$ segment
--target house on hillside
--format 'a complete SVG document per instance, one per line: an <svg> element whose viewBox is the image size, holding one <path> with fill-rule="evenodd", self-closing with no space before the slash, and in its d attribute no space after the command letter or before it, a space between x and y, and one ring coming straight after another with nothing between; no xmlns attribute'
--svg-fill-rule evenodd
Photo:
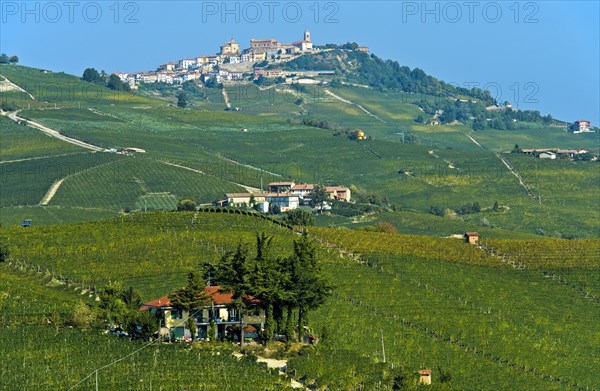
<svg viewBox="0 0 600 391"><path fill-rule="evenodd" d="M228 193L224 196L227 201L227 206L236 207L251 207L250 202L253 196L254 204L258 205L261 211L268 211L270 206L278 206L281 212L287 212L297 208L300 204L298 195L290 193L269 192L267 193Z"/></svg>
<svg viewBox="0 0 600 391"><path fill-rule="evenodd" d="M590 132L591 128L591 122L587 120L576 120L574 124L574 133Z"/></svg>
<svg viewBox="0 0 600 391"><path fill-rule="evenodd" d="M254 196L254 203L261 203L266 201L265 197L267 193L226 193L225 198L227 206L236 207L249 207L252 196Z"/></svg>
<svg viewBox="0 0 600 391"><path fill-rule="evenodd" d="M266 202L271 206L278 206L281 212L287 212L296 209L300 204L299 197L293 194L289 193L269 193L265 198Z"/></svg>
<svg viewBox="0 0 600 391"><path fill-rule="evenodd" d="M146 303L140 307L140 311L148 311L160 318L161 326L161 335L169 336L171 341L195 340L209 337L209 328L214 326L217 340L231 340L239 343L239 333L240 315L237 310L229 308L233 301L233 292L222 293L220 286L207 286L206 289L209 299L205 305L191 314L195 321L197 328L197 335L192 335L186 324L190 316L189 312L180 310L174 307L168 296L164 296ZM248 309L243 318L244 326L244 338L254 340L258 339L258 332L264 329L265 319L265 313L258 305L260 301L248 295L244 300Z"/></svg>
<svg viewBox="0 0 600 391"><path fill-rule="evenodd" d="M466 232L464 235L465 241L468 243L473 244L477 244L479 239L479 233L477 232Z"/></svg>
<svg viewBox="0 0 600 391"><path fill-rule="evenodd" d="M341 186L327 186L326 188L325 186L325 191L328 195L330 199L349 202L351 199L351 191L349 188Z"/></svg>
<svg viewBox="0 0 600 391"><path fill-rule="evenodd" d="M293 186L292 186L290 190L291 193L298 196L298 197L303 198L307 197L314 189L316 185L310 184L297 184Z"/></svg>
<svg viewBox="0 0 600 391"><path fill-rule="evenodd" d="M294 182L271 182L268 184L269 192L274 193L282 193L289 192L291 189L295 184Z"/></svg>

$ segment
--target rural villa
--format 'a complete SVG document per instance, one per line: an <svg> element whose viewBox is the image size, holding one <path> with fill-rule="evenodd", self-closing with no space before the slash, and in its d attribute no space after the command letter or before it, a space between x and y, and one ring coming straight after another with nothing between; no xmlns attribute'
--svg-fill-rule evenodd
<svg viewBox="0 0 600 391"><path fill-rule="evenodd" d="M239 341L239 332L240 316L238 311L228 308L233 300L233 292L220 293L221 286L207 286L205 290L210 300L201 308L192 314L197 327L197 335L192 336L187 324L189 313L184 310L179 310L174 307L168 296L164 296L146 303L139 309L143 311L147 310L159 316L161 321L160 336L169 336L170 340L181 341L185 340L190 341L196 339L208 338L212 322L215 329L215 335L217 339L224 340L229 337L235 341ZM244 338L248 340L257 340L260 332L264 327L265 319L265 312L257 306L259 300L249 296L245 300L248 310L244 317Z"/></svg>
<svg viewBox="0 0 600 391"><path fill-rule="evenodd" d="M270 182L268 185L269 192L245 193L226 193L224 200L218 201L219 205L237 207L250 207L252 202L259 206L259 210L264 213L268 212L271 207L278 206L282 212L287 212L306 204L309 200L310 193L315 189L316 185L312 184L296 184L293 182ZM351 199L351 189L341 186L326 186L324 189L329 199L349 202Z"/></svg>

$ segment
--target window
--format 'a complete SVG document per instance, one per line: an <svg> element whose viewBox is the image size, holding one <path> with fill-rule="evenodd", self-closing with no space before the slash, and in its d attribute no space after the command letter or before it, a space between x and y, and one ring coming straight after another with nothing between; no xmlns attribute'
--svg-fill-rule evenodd
<svg viewBox="0 0 600 391"><path fill-rule="evenodd" d="M176 310L171 310L171 319L182 319L183 317L182 311Z"/></svg>
<svg viewBox="0 0 600 391"><path fill-rule="evenodd" d="M204 310L200 309L195 314L196 321L199 323L203 323L204 321Z"/></svg>
<svg viewBox="0 0 600 391"><path fill-rule="evenodd" d="M170 335L172 339L176 340L183 339L183 338L185 335L185 328L183 327L178 327L171 329Z"/></svg>

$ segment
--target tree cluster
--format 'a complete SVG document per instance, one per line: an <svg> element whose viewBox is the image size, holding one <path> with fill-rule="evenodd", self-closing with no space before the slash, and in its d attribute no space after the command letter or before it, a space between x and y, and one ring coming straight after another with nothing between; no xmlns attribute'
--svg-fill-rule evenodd
<svg viewBox="0 0 600 391"><path fill-rule="evenodd" d="M316 223L313 215L311 211L304 209L295 209L290 211L284 219L283 222L291 226L312 226Z"/></svg>
<svg viewBox="0 0 600 391"><path fill-rule="evenodd" d="M132 288L124 289L120 283L113 283L108 285L100 292L97 313L98 318L113 328L122 329L128 332L131 338L141 338L146 339L152 337L159 327L159 321L148 311L139 311L140 306L143 304L140 293Z"/></svg>
<svg viewBox="0 0 600 391"><path fill-rule="evenodd" d="M131 90L129 83L121 81L121 79L115 74L108 75L103 71L99 72L93 68L86 68L82 76L82 80L88 82L100 85L108 88L112 90L130 92Z"/></svg>
<svg viewBox="0 0 600 391"><path fill-rule="evenodd" d="M196 202L194 198L180 198L178 202L177 209L177 211L195 211L196 209Z"/></svg>
<svg viewBox="0 0 600 391"><path fill-rule="evenodd" d="M0 56L0 64L16 64L20 61L19 60L18 56L14 55L9 57L7 54L3 53Z"/></svg>
<svg viewBox="0 0 600 391"><path fill-rule="evenodd" d="M481 212L481 208L478 202L469 203L462 205L458 208L453 211L459 215L472 214ZM446 210L443 208L435 205L431 205L428 213L441 217L446 215ZM492 210L497 211L499 207L496 202Z"/></svg>
<svg viewBox="0 0 600 391"><path fill-rule="evenodd" d="M285 335L288 341L296 339L301 340L305 334L308 313L322 305L331 292L332 287L322 273L315 246L306 233L293 242L293 253L286 257L276 255L272 250L272 238L263 233L256 236L256 251L252 255L248 244L240 243L235 251L227 253L218 264L206 264L204 269L214 283L221 286L223 290L234 293L232 306L242 314L242 319L248 308L248 298L252 297L258 300L257 305L265 311L266 321L263 337L264 342L271 341L275 333Z"/></svg>
<svg viewBox="0 0 600 391"><path fill-rule="evenodd" d="M429 100L423 99L416 104L426 113L433 116L438 112L438 118L441 123L448 124L456 120L463 123L471 125L472 129L478 131L487 129L508 130L514 130L516 121L525 122L534 122L541 123L545 125L552 123L553 119L551 115L543 116L537 111L525 110L527 111L514 110L509 107L505 107L499 110L485 110L490 102L472 99L467 101L445 99L443 100Z"/></svg>

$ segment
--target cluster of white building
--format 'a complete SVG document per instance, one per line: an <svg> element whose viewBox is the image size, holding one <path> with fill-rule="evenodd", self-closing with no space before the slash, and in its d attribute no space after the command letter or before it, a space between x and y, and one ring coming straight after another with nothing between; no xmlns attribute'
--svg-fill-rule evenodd
<svg viewBox="0 0 600 391"><path fill-rule="evenodd" d="M233 70L227 65L246 63L252 64L266 60L272 62L288 61L299 55L316 51L313 47L310 32L305 30L303 39L289 44L283 43L273 38L263 39L251 39L249 48L241 50L239 45L233 38L221 46L219 54L188 58L160 65L156 71L132 73L126 73L116 72L123 82L128 82L131 88L136 89L138 84L162 82L168 84L180 84L192 80L200 80L205 83L212 78L217 82L241 80L244 76L244 72ZM262 75L266 77L277 77L281 75L280 69L272 72L259 68L250 73L256 78Z"/></svg>
<svg viewBox="0 0 600 391"><path fill-rule="evenodd" d="M224 199L217 202L218 205L236 207L252 207L256 204L260 211L264 213L268 212L276 205L281 212L288 212L308 203L310 200L310 194L314 191L316 186L313 184L296 184L293 182L272 182L268 184L269 190L265 192L251 193L226 193ZM341 186L327 186L323 188L329 199L349 202L351 199L351 189Z"/></svg>

